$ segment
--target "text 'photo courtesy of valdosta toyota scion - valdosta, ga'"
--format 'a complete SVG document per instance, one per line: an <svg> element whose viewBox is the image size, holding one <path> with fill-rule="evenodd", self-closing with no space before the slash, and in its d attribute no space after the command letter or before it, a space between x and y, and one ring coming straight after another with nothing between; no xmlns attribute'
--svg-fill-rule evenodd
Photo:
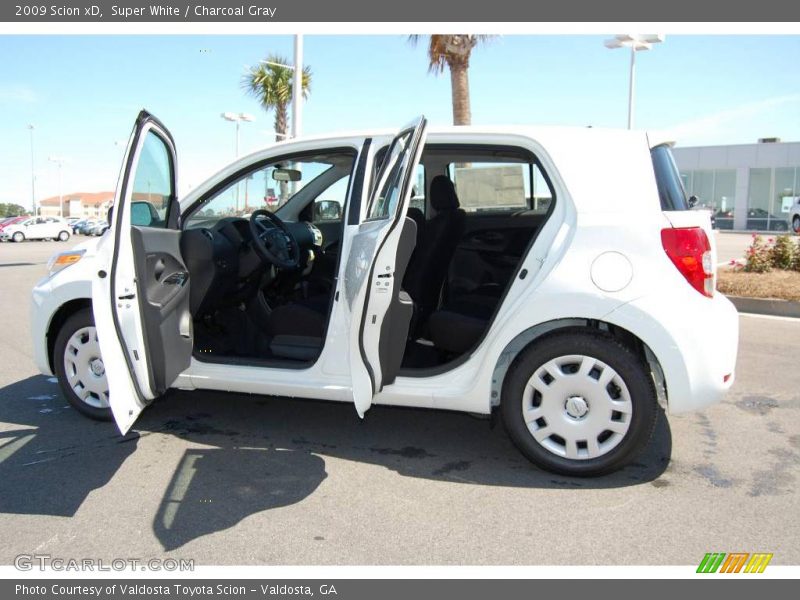
<svg viewBox="0 0 800 600"><path fill-rule="evenodd" d="M337 596L336 584L326 583L311 585L294 585L282 583L265 583L244 585L218 584L211 585L170 583L164 584L135 584L115 583L88 585L83 585L56 583L58 584L15 584L15 594L19 597L29 596L44 597L48 596L97 597L112 596L116 594L133 597L174 596L181 598L190 598L198 596L221 596L226 597L247 595L248 591L258 593L264 596L301 596L312 597L318 594L322 596L332 595Z"/></svg>
<svg viewBox="0 0 800 600"><path fill-rule="evenodd" d="M33 288L33 353L40 371L55 375L70 404L87 417L114 420L124 435L147 405L171 388L212 390L348 402L362 418L373 404L453 410L482 415L498 414L518 449L537 466L562 474L594 477L629 465L650 440L661 411L674 415L717 403L733 383L738 341L738 314L729 300L715 291L716 248L708 212L690 210L668 141L641 131L547 127L453 127L429 130L424 116L393 132L375 130L287 140L238 159L179 199L174 137L158 119L142 110L134 124L107 233L52 259L49 274ZM614 190L598 202L598 190Z"/></svg>

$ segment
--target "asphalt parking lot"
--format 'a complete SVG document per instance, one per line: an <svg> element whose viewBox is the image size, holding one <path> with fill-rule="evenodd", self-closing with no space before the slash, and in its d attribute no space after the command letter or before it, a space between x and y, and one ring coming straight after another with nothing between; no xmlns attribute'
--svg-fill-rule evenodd
<svg viewBox="0 0 800 600"><path fill-rule="evenodd" d="M773 552L773 564L800 564L800 528L796 514L800 468L800 320L742 316L737 381L725 401L703 412L662 419L651 445L635 464L612 476L596 479L570 479L539 471L524 460L500 428L463 414L375 407L361 423L350 405L208 393L173 393L146 411L129 436L120 437L113 424L91 422L67 407L53 380L37 374L30 355L28 294L50 254L81 240L64 243L0 244L0 532L0 564L9 564L20 553L37 553L66 558L171 557L192 559L201 564L697 564L706 552ZM739 236L730 242L733 253L750 238Z"/></svg>

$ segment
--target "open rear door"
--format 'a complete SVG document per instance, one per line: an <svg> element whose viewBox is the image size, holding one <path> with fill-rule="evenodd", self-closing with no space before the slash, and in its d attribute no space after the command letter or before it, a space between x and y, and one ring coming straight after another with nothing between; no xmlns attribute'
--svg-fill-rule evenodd
<svg viewBox="0 0 800 600"><path fill-rule="evenodd" d="M164 126L145 110L138 117L128 145L116 192L109 230L97 247L97 271L93 278L92 301L99 342L109 387L109 401L118 427L123 434L128 431L144 407L166 390L190 363L192 350L192 321L189 309L189 284L188 273L180 253L179 207L176 196L176 154L172 137Z"/></svg>
<svg viewBox="0 0 800 600"><path fill-rule="evenodd" d="M350 356L351 373L355 406L358 413L362 417L371 405L373 397L385 386L393 382L400 366L413 313L413 303L400 286L416 242L416 226L413 220L405 218L412 189L412 179L424 145L427 121L421 115L417 120L404 127L391 143L379 172L372 184L366 217L353 238L346 268L346 286L357 291L353 305Z"/></svg>

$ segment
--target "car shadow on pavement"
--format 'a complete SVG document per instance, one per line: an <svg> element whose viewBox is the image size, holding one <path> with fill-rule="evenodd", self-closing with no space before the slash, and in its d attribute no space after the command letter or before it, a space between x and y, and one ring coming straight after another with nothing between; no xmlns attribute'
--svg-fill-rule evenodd
<svg viewBox="0 0 800 600"><path fill-rule="evenodd" d="M327 457L382 466L404 476L461 484L554 489L585 489L618 488L657 480L669 464L672 443L668 420L661 415L650 445L634 463L614 474L598 478L574 478L555 475L535 468L514 447L500 424L492 429L489 420L452 412L374 406L363 421L358 418L352 405L280 398L256 398L244 395L199 391L172 393L144 412L137 426L143 437L150 432L170 433L193 443L216 448L186 450L166 492L154 521L154 531L166 550L173 550L196 538L232 526L254 513L299 502L313 493L326 477L325 461Z"/></svg>
<svg viewBox="0 0 800 600"><path fill-rule="evenodd" d="M105 485L137 446L139 436L137 432L122 437L112 424L89 421L67 405L56 383L45 377L34 376L0 388L0 422L6 425L0 433L0 513L73 516L90 492Z"/></svg>
<svg viewBox="0 0 800 600"><path fill-rule="evenodd" d="M68 407L52 379L37 376L0 388L0 422L13 426L0 434L0 513L73 516L90 492L107 484L131 453L151 435L175 437L189 441L165 490L150 490L163 495L152 524L155 535L167 552L211 533L228 529L253 514L295 504L312 495L327 477L326 459L340 459L383 467L404 476L465 485L585 490L639 485L657 479L668 466L672 442L668 421L661 417L650 445L634 463L612 475L596 478L570 478L536 469L516 450L500 424L492 428L489 420L452 412L374 406L361 421L350 404L260 397L214 392L172 392L144 411L133 432L122 438L113 424L90 421Z"/></svg>

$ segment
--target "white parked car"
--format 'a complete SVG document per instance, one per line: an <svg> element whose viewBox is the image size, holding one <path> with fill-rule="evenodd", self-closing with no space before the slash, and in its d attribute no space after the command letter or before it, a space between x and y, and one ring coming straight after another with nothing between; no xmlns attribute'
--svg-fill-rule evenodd
<svg viewBox="0 0 800 600"><path fill-rule="evenodd" d="M791 207L790 211L790 215L788 220L791 225L791 230L800 235L800 195L795 200Z"/></svg>
<svg viewBox="0 0 800 600"><path fill-rule="evenodd" d="M56 375L70 404L91 418L114 418L124 434L145 407L170 388L203 389L349 402L362 418L372 404L447 409L487 415L498 410L514 443L539 467L571 475L599 475L625 466L648 442L661 409L678 414L717 402L733 383L738 339L738 315L729 300L715 292L715 248L707 212L690 211L669 146L636 131L553 128L450 128L428 133L423 117L396 133L372 132L285 141L237 160L180 199L176 198L175 149L171 135L153 116L141 112L132 134L107 235L52 258L50 274L33 288L33 337L36 362L43 373ZM342 212L313 210L317 200L340 203ZM418 208L408 208L412 189L418 182ZM265 208L269 197L281 198L275 214Z"/></svg>
<svg viewBox="0 0 800 600"><path fill-rule="evenodd" d="M4 228L0 234L4 240L10 240L16 242L21 242L27 240L35 240L50 239L62 241L67 241L70 237L71 226L63 219L59 217L43 216L38 216L24 220Z"/></svg>

